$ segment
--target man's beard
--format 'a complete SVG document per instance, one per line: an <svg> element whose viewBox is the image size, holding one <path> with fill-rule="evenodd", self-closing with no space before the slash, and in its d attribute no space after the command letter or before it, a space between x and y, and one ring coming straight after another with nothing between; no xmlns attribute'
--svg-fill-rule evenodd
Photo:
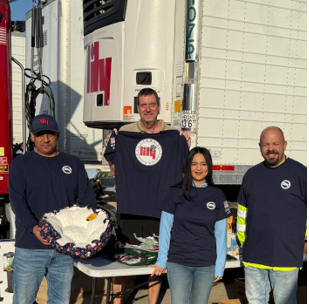
<svg viewBox="0 0 309 304"><path fill-rule="evenodd" d="M265 160L268 165L273 166L278 164L279 160L279 158L267 159L265 156L264 158ZM271 154L275 155L279 155L280 154L276 151L268 151L266 154L266 156Z"/></svg>

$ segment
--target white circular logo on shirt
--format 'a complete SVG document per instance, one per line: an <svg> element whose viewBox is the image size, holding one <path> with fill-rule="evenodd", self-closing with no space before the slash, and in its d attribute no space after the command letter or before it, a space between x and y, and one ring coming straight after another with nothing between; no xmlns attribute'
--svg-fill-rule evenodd
<svg viewBox="0 0 309 304"><path fill-rule="evenodd" d="M281 184L282 189L286 190L290 188L291 186L291 182L288 180L283 180Z"/></svg>
<svg viewBox="0 0 309 304"><path fill-rule="evenodd" d="M158 163L160 160L162 156L162 148L158 141L148 138L143 140L142 140L138 143L136 147L135 152L137 158L140 163L146 166L152 166Z"/></svg>
<svg viewBox="0 0 309 304"><path fill-rule="evenodd" d="M216 208L216 204L213 202L208 202L206 205L206 207L210 210L214 210Z"/></svg>
<svg viewBox="0 0 309 304"><path fill-rule="evenodd" d="M72 168L69 166L67 165L62 167L62 171L66 174L71 174L72 172Z"/></svg>

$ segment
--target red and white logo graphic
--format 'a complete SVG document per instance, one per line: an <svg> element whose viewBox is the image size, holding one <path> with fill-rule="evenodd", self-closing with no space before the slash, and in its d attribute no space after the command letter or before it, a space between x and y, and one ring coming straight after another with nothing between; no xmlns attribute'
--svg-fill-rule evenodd
<svg viewBox="0 0 309 304"><path fill-rule="evenodd" d="M230 210L229 205L227 201L225 201L224 204L225 212L229 214L230 212Z"/></svg>
<svg viewBox="0 0 309 304"><path fill-rule="evenodd" d="M1 165L8 164L8 158L6 157L0 157L0 163Z"/></svg>
<svg viewBox="0 0 309 304"><path fill-rule="evenodd" d="M40 124L45 124L49 125L49 121L45 119L40 119Z"/></svg>
<svg viewBox="0 0 309 304"><path fill-rule="evenodd" d="M146 166L152 166L158 163L160 160L162 156L162 148L158 141L148 138L139 142L136 147L135 152L136 156L140 163L141 163Z"/></svg>
<svg viewBox="0 0 309 304"><path fill-rule="evenodd" d="M109 106L110 102L110 95L111 77L112 57L106 58L99 58L99 53L100 55L99 49L100 45L99 42L96 42L88 46L87 53L87 93L98 92L104 92L104 97L103 106Z"/></svg>

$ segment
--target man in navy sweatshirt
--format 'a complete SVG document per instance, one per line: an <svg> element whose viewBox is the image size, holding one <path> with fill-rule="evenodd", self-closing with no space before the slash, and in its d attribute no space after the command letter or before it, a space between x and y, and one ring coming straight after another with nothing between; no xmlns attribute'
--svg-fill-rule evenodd
<svg viewBox="0 0 309 304"><path fill-rule="evenodd" d="M306 227L307 203L307 170L305 166L285 155L287 144L282 130L274 125L263 130L261 134L259 146L264 161L249 169L244 177L238 198L237 235L243 249L243 260L246 283L246 296L250 304L267 304L269 300L269 294L272 287L276 304L296 304L296 298L298 273L303 264L303 252Z"/></svg>
<svg viewBox="0 0 309 304"><path fill-rule="evenodd" d="M41 229L38 224L44 213L72 206L77 203L81 205L88 205L95 209L96 203L94 193L83 164L78 158L59 151L56 146L59 138L59 132L56 120L50 115L41 114L35 117L32 122L31 135L32 139L35 144L35 150L18 157L12 163L9 178L9 189L11 205L16 217L16 236L14 264L13 289L14 295L13 304L32 304L35 300L41 282L45 275L48 285L48 299L50 304L64 304L69 303L72 277L73 277L73 261L71 257L59 254L53 249L48 241L42 238L40 233Z"/></svg>

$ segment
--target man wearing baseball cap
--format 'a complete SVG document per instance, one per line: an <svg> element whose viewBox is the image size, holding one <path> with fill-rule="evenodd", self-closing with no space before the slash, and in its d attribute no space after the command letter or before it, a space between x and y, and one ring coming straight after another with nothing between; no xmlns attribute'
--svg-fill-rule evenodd
<svg viewBox="0 0 309 304"><path fill-rule="evenodd" d="M44 213L50 212L72 206L77 203L82 206L88 205L94 209L96 208L96 202L93 190L83 164L77 157L61 152L57 148L57 142L59 138L59 129L55 118L49 115L44 114L34 117L31 128L31 137L35 145L35 150L18 157L12 162L9 178L9 189L11 205L16 217L16 234L13 283L13 304L33 304L41 282L45 275L48 285L48 300L50 304L69 304L72 277L73 273L73 261L71 257L59 254L53 249L48 241L42 238L40 233L41 229L38 224Z"/></svg>
<svg viewBox="0 0 309 304"><path fill-rule="evenodd" d="M32 140L35 144L35 152L41 155L48 157L53 157L59 154L59 152L57 149L57 142L59 138L59 132L58 125L54 117L44 114L42 114L35 117L32 122L31 131L31 136Z"/></svg>

